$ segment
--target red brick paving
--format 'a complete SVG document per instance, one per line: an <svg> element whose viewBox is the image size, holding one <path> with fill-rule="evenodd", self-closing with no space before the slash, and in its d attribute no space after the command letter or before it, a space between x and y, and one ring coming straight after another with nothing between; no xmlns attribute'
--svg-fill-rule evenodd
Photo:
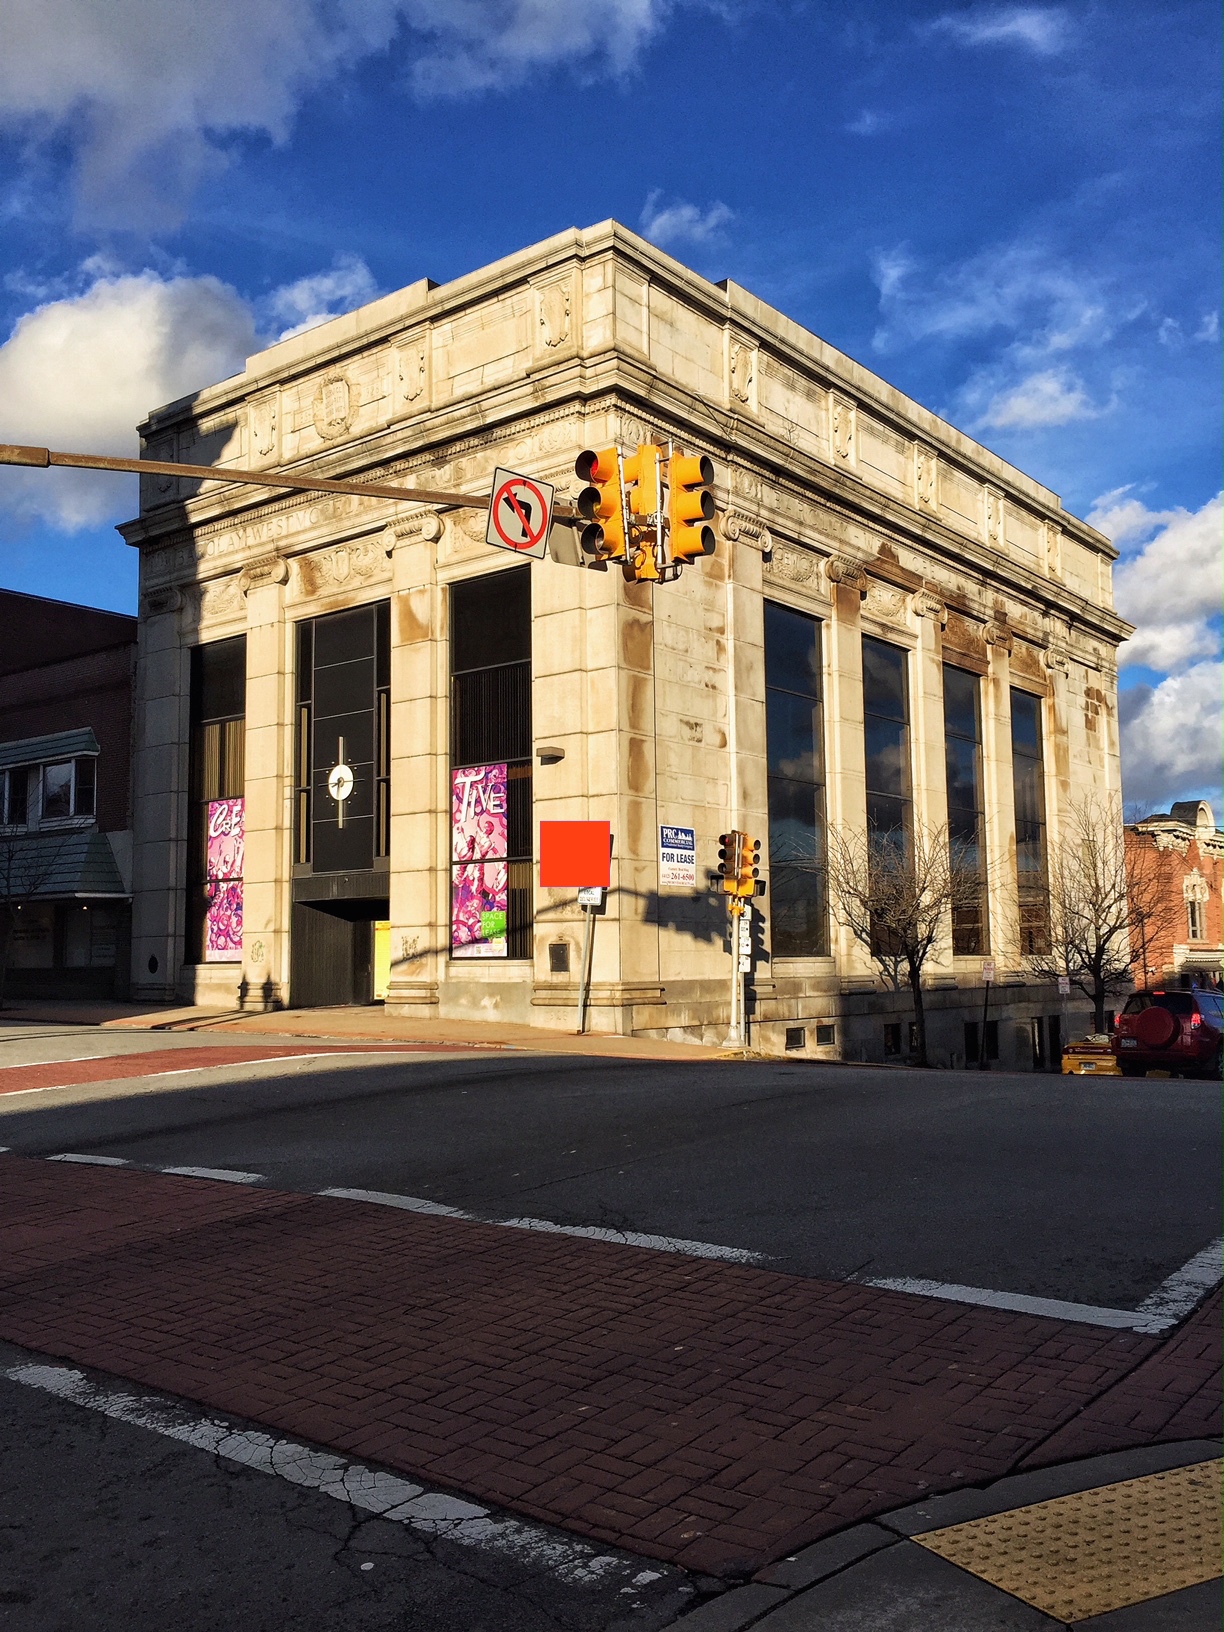
<svg viewBox="0 0 1224 1632"><path fill-rule="evenodd" d="M427 1052L463 1052L461 1045L375 1044L371 1046L308 1044L280 1046L207 1045L65 1061L19 1065L0 1068L0 1094L190 1071L196 1071L223 1066L329 1054Z"/></svg>
<svg viewBox="0 0 1224 1632"><path fill-rule="evenodd" d="M1081 1413L1025 1459L1024 1467L1036 1467L1145 1444L1194 1439L1219 1439L1222 1429L1221 1394L1221 1293L1218 1289L1153 1355L1105 1391Z"/></svg>
<svg viewBox="0 0 1224 1632"><path fill-rule="evenodd" d="M1010 1471L1121 1379L1158 1363L1155 1338L598 1242L140 1172L74 1167L9 1157L0 1164L0 1336L161 1388L626 1548L718 1574L740 1574L872 1513ZM1185 1352L1186 1375L1211 1357Z"/></svg>

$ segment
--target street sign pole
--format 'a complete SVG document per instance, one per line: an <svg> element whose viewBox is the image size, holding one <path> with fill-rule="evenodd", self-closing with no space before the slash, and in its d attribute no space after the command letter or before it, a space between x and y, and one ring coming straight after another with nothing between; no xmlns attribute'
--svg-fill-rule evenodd
<svg viewBox="0 0 1224 1632"><path fill-rule="evenodd" d="M988 1069L986 1040L987 1020L990 990L994 979L995 968L993 960L984 960L982 964L982 974L984 993L982 1024L982 1032L979 1044L979 1054L978 1069L984 1070Z"/></svg>
<svg viewBox="0 0 1224 1632"><path fill-rule="evenodd" d="M579 989L577 1035L585 1034L593 960L593 938L595 918L603 900L603 890L598 887L580 889L578 898L586 918Z"/></svg>
<svg viewBox="0 0 1224 1632"><path fill-rule="evenodd" d="M736 896L730 902L731 923L730 933L732 973L729 1030L725 1041L727 1046L743 1046L745 1042L743 1019L743 979L740 966L741 962L742 926L745 902Z"/></svg>

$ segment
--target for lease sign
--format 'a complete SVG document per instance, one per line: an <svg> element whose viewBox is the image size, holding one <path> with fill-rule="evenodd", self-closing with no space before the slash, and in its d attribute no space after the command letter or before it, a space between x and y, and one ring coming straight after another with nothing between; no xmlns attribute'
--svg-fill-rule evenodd
<svg viewBox="0 0 1224 1632"><path fill-rule="evenodd" d="M695 829L663 825L660 829L660 886L696 887Z"/></svg>

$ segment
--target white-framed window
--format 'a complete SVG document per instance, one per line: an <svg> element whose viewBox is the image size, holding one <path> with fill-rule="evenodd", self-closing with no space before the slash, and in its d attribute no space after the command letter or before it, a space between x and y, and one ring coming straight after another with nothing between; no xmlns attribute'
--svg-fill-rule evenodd
<svg viewBox="0 0 1224 1632"><path fill-rule="evenodd" d="M46 763L11 767L0 772L0 826L30 828L72 822L75 826L96 816L96 759L92 756Z"/></svg>
<svg viewBox="0 0 1224 1632"><path fill-rule="evenodd" d="M1202 941L1205 937L1205 923L1204 904L1198 900L1192 899L1187 901L1188 937L1190 941Z"/></svg>

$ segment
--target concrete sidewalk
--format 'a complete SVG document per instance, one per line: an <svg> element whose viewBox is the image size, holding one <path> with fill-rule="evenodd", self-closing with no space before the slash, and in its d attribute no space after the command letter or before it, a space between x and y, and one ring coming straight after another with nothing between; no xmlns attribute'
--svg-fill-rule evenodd
<svg viewBox="0 0 1224 1632"><path fill-rule="evenodd" d="M47 1001L14 1003L0 1011L0 1036L4 1024L83 1025L125 1031L182 1031L233 1032L248 1036L302 1037L344 1040L407 1042L522 1051L549 1055L687 1062L744 1057L744 1049L729 1050L689 1043L600 1033L575 1033L508 1023L461 1020L417 1020L389 1014L379 1005L259 1012L225 1011L193 1006L168 1007L100 1002Z"/></svg>

